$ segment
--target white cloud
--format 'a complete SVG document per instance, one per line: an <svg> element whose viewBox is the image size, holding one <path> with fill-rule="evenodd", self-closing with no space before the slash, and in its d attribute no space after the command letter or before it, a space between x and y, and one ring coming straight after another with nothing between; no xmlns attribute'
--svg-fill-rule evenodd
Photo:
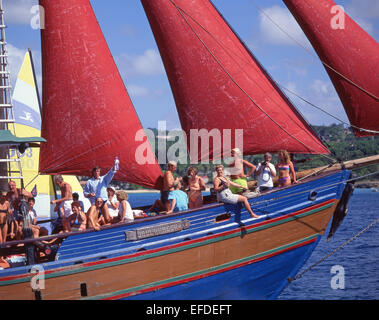
<svg viewBox="0 0 379 320"><path fill-rule="evenodd" d="M260 13L260 29L263 40L268 43L282 45L298 45L295 43L297 42L306 47L311 48L310 44L303 32L294 18L288 10L282 7L278 6L273 6L268 8L262 9L266 14ZM277 27L280 26L285 32L291 36L290 37Z"/></svg>
<svg viewBox="0 0 379 320"><path fill-rule="evenodd" d="M25 56L27 50L18 48L9 43L7 44L8 58L8 62L10 73L11 83L13 87L16 80ZM41 54L39 51L32 51L33 56L34 68L35 68L37 83L40 92L42 87Z"/></svg>
<svg viewBox="0 0 379 320"><path fill-rule="evenodd" d="M131 84L132 85L127 85L127 89L129 94L133 97L137 97L146 96L149 94L149 90L145 87Z"/></svg>
<svg viewBox="0 0 379 320"><path fill-rule="evenodd" d="M129 76L152 75L159 75L164 73L164 69L162 61L159 54L153 49L148 49L141 55L120 54L115 60L121 73L126 76L127 79Z"/></svg>
<svg viewBox="0 0 379 320"><path fill-rule="evenodd" d="M38 4L38 0L4 0L3 3L5 15L4 19L5 19L6 24L12 23L17 24L30 24L33 14L31 13L31 9L33 6Z"/></svg>
<svg viewBox="0 0 379 320"><path fill-rule="evenodd" d="M18 48L8 43L7 45L8 57L8 61L9 69L11 73L11 79L12 83L14 83L16 79L24 58L26 51Z"/></svg>

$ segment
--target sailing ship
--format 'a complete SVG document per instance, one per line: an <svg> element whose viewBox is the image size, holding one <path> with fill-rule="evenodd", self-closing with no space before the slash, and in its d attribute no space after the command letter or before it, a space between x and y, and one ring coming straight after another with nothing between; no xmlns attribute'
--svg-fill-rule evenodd
<svg viewBox="0 0 379 320"><path fill-rule="evenodd" d="M375 157L338 164L315 170L299 183L283 188L277 188L248 200L258 218L252 218L241 206L218 203L211 194L200 208L103 227L97 232L91 230L47 236L43 240L62 239L60 246L38 266L22 266L0 270L0 299L275 299L308 259L333 217L330 235L334 233L346 213L346 206L353 189L352 168L379 160ZM162 173L145 135L88 0L39 0L45 11L45 29L41 30L43 73L42 135L48 142L41 144L40 173L48 174L90 175L89 170L97 164L104 169L111 167L116 155L120 160L120 170L114 179L138 184L150 188L160 188ZM141 0L161 54L175 99L183 131L189 134L192 129L243 129L244 155L285 149L293 153L328 154L328 150L258 61L233 31L209 0ZM368 70L354 70L347 74L331 60L322 58L327 66L339 71L344 77L336 79L341 85L340 95L349 97L344 101L360 115L367 104L359 104L361 93L356 84L367 91L363 95L373 109L378 106L378 77L364 78L371 68L377 70L378 45L351 20L347 19L349 33L354 30L354 41L368 42L367 49L376 54ZM287 4L298 20L316 22L307 24L316 43L323 43L331 32L319 34L319 25L330 24L324 20L334 2L330 0L295 1L287 0ZM191 161L223 158L229 151L215 146ZM369 127L351 117L352 125L375 132L379 130L379 120L376 114ZM134 156L142 144L146 158L155 160L137 164ZM44 281L44 287L30 287L37 270ZM335 42L345 41L348 33L340 30ZM21 241L27 246L40 239L30 239ZM321 51L329 57L329 52L320 45ZM7 242L8 247L21 242ZM363 78L354 78L358 71ZM354 51L353 45L344 49Z"/></svg>

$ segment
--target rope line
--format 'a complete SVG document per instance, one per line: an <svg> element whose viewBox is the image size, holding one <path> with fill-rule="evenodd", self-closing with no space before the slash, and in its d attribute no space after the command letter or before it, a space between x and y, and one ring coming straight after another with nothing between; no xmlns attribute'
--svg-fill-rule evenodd
<svg viewBox="0 0 379 320"><path fill-rule="evenodd" d="M233 77L225 68L204 42L197 33L191 25L183 14L183 13L195 21L186 11L181 8L172 0L169 1L174 5L176 9L182 17L191 30L204 47L213 58L220 67L225 73L232 81L245 95L251 102L255 105L274 123L290 137L292 138L302 145L308 150L312 151L312 149L304 143L290 133L282 126L269 115L251 96L241 87Z"/></svg>
<svg viewBox="0 0 379 320"><path fill-rule="evenodd" d="M355 235L346 241L341 245L335 249L318 261L310 266L302 272L294 277L292 278L288 278L289 283L299 279L306 273L313 269L313 268L321 263L347 245L372 227L379 222L379 218L378 218L375 220Z"/></svg>
<svg viewBox="0 0 379 320"><path fill-rule="evenodd" d="M256 4L254 0L250 0L253 5L278 28L286 35L298 45L306 51L312 56L316 58L326 67L335 73L354 86L372 98L378 101L379 101L379 97L368 91L363 88L345 76L338 71L322 60L317 56L310 50L295 39L276 23L267 13Z"/></svg>
<svg viewBox="0 0 379 320"><path fill-rule="evenodd" d="M281 88L287 91L292 94L306 103L319 110L323 112L329 116L346 125L358 130L370 133L379 134L379 131L367 129L362 128L346 122L330 113L318 106L314 104L308 100L302 97L296 93L289 89L278 83L277 83Z"/></svg>

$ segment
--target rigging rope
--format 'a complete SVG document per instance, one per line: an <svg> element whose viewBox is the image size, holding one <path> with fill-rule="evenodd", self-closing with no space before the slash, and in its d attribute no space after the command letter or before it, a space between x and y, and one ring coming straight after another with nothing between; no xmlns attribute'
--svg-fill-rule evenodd
<svg viewBox="0 0 379 320"><path fill-rule="evenodd" d="M256 9L260 12L272 23L282 32L304 50L313 57L317 59L326 67L332 71L340 76L348 82L375 100L379 101L379 98L370 92L369 92L336 70L328 64L315 55L313 51L306 47L298 41L288 33L279 25L260 7L256 4L254 0L250 0L252 4L256 7ZM357 130L375 134L379 134L379 131L362 128L351 124L346 122L331 114L302 97L293 92L287 88L277 83L277 85L296 96L297 97L312 106L332 117L338 121L347 125Z"/></svg>
<svg viewBox="0 0 379 320"><path fill-rule="evenodd" d="M379 97L368 91L363 88L336 70L317 56L310 50L304 46L299 42L295 39L276 23L267 13L256 4L254 0L250 0L255 7L264 15L278 28L292 40L298 45L314 57L315 57L326 67L332 71L340 76L348 82L375 100L379 101Z"/></svg>
<svg viewBox="0 0 379 320"><path fill-rule="evenodd" d="M304 271L292 278L288 278L289 283L299 279L306 273L324 261L329 257L334 254L338 251L343 248L351 242L362 234L367 231L372 227L379 222L379 218L375 220L370 224L355 235L346 241L341 245L328 254L324 257L304 270Z"/></svg>
<svg viewBox="0 0 379 320"><path fill-rule="evenodd" d="M379 131L372 130L366 129L356 126L344 121L341 119L335 116L318 106L314 104L308 100L302 97L296 93L287 88L282 85L278 83L277 84L278 86L294 95L295 96L308 104L314 107L340 122L355 129L366 132L370 133L379 134Z"/></svg>
<svg viewBox="0 0 379 320"><path fill-rule="evenodd" d="M191 25L183 14L189 17L206 32L211 35L207 30L190 15L184 10L180 7L172 0L169 1L174 5L176 9L182 17L191 30L204 47L213 58L220 67L225 73L232 81L245 95L251 102L255 105L275 124L292 138L298 142L311 152L313 151L304 143L290 133L284 128L267 113L248 93L241 87L233 77L225 68L200 37Z"/></svg>

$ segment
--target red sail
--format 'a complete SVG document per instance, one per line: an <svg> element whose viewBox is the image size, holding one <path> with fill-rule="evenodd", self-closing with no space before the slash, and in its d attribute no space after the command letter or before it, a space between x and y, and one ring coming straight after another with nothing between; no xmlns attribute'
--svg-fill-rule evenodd
<svg viewBox="0 0 379 320"><path fill-rule="evenodd" d="M42 135L48 142L41 145L40 172L47 174L56 174L91 175L91 169L97 165L105 170L113 166L116 155L120 160L120 169L114 179L128 182L152 188L157 188L161 170L149 146L145 148L145 155L152 154L154 159L148 164L138 164L135 159L138 147L143 146L143 141L136 141L136 133L142 128L139 120L88 0L40 0L40 5L44 8L45 18L45 28L41 30L43 86Z"/></svg>
<svg viewBox="0 0 379 320"><path fill-rule="evenodd" d="M279 89L259 63L231 29L218 12L208 0L141 0L160 51L175 99L182 127L187 135L187 141L190 140L191 129L204 129L209 132L213 129L231 129L232 133L237 129L243 129L243 154L263 153L267 151L275 152L281 149L296 153L306 153L323 154L329 152L294 107ZM209 154L200 154L199 159L212 158L213 151L215 159L222 149L214 150L210 142Z"/></svg>
<svg viewBox="0 0 379 320"><path fill-rule="evenodd" d="M298 22L319 56L334 85L347 113L350 122L353 126L377 132L364 131L353 127L356 136L363 136L379 134L379 44L346 14L331 0L283 0Z"/></svg>

